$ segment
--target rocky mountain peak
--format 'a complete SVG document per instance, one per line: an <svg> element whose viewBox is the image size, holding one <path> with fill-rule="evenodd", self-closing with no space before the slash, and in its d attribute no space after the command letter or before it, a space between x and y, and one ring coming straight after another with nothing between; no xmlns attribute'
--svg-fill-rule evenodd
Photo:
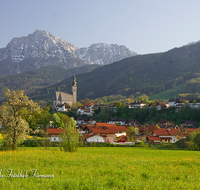
<svg viewBox="0 0 200 190"><path fill-rule="evenodd" d="M93 44L87 48L78 48L72 44L57 37L46 31L42 30L37 30L33 33L23 37L16 37L11 40L5 48L0 48L0 64L5 69L0 75L18 73L38 68L49 65L60 65L66 68L70 68L82 66L86 64L109 64L137 54L135 52L131 52L128 48L114 44L108 45L110 44L101 43Z"/></svg>
<svg viewBox="0 0 200 190"><path fill-rule="evenodd" d="M83 60L88 64L100 64L104 65L105 64L109 64L123 59L129 57L136 55L138 55L134 52L132 52L127 48L123 45L112 44L98 43L97 44L93 44L87 48L81 48L77 50L76 51L76 56Z"/></svg>

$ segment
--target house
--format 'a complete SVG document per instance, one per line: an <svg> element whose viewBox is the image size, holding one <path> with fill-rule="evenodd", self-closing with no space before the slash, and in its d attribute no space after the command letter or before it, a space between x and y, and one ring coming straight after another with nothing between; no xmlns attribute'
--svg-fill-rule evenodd
<svg viewBox="0 0 200 190"><path fill-rule="evenodd" d="M146 140L148 143L155 144L160 144L161 142L161 138L158 136L148 136L150 135L146 136Z"/></svg>
<svg viewBox="0 0 200 190"><path fill-rule="evenodd" d="M110 103L107 108L112 111L115 112L116 112L117 108L116 103Z"/></svg>
<svg viewBox="0 0 200 190"><path fill-rule="evenodd" d="M194 108L200 108L200 99L191 99L189 102L189 107Z"/></svg>
<svg viewBox="0 0 200 190"><path fill-rule="evenodd" d="M176 110L177 111L178 111L184 108L185 106L185 101L182 97L181 99L177 100L175 104Z"/></svg>
<svg viewBox="0 0 200 190"><path fill-rule="evenodd" d="M162 120L157 121L157 125L161 128L176 128L176 124L175 126L174 123L170 121L161 119Z"/></svg>
<svg viewBox="0 0 200 190"><path fill-rule="evenodd" d="M77 116L76 121L78 125L84 124L84 122L87 122L87 118L83 116L82 117L78 117Z"/></svg>
<svg viewBox="0 0 200 190"><path fill-rule="evenodd" d="M77 114L82 115L86 115L91 116L94 114L94 110L93 106L94 108L94 103L89 103L89 104L82 106L77 109Z"/></svg>
<svg viewBox="0 0 200 190"><path fill-rule="evenodd" d="M153 134L153 130L158 130L158 127L154 125L150 124L143 126L140 125L138 126L137 127L139 131L139 134L143 134L150 135L151 134L152 135Z"/></svg>
<svg viewBox="0 0 200 190"><path fill-rule="evenodd" d="M56 111L62 112L69 111L70 107L70 105L66 103L62 104L58 104L56 107Z"/></svg>
<svg viewBox="0 0 200 190"><path fill-rule="evenodd" d="M110 118L108 122L106 123L111 124L122 125L126 125L127 119L111 118Z"/></svg>
<svg viewBox="0 0 200 190"><path fill-rule="evenodd" d="M126 137L126 132L129 130L124 126L117 126L114 124L100 123L96 123L93 125L80 125L79 128L79 132L82 133L95 134L100 135L104 137L105 142L109 142L111 143L115 141L115 137L120 137L118 136L125 135Z"/></svg>
<svg viewBox="0 0 200 190"><path fill-rule="evenodd" d="M76 103L77 99L77 85L76 78L74 75L72 86L72 93L65 93L60 91L56 91L55 98L55 100L53 102L53 108L56 109L58 105L61 105L66 103L71 107L73 103Z"/></svg>
<svg viewBox="0 0 200 190"><path fill-rule="evenodd" d="M177 97L179 98L172 98L168 101L169 105L169 107L176 107L176 103L181 102L185 101L183 100L185 99L181 98Z"/></svg>
<svg viewBox="0 0 200 190"><path fill-rule="evenodd" d="M167 143L174 143L178 141L180 139L181 135L181 131L178 129L159 129L157 130L153 130L153 136L157 136L160 137L161 141Z"/></svg>
<svg viewBox="0 0 200 190"><path fill-rule="evenodd" d="M186 120L182 122L181 123L181 127L188 128L198 128L198 125L193 121Z"/></svg>
<svg viewBox="0 0 200 190"><path fill-rule="evenodd" d="M187 136L193 132L200 133L200 128L185 128L183 132L186 136Z"/></svg>
<svg viewBox="0 0 200 190"><path fill-rule="evenodd" d="M61 128L47 128L47 132L46 130L47 134L48 138L49 137L51 142L57 142L61 140L60 137L60 133L64 132L63 131L63 129Z"/></svg>
<svg viewBox="0 0 200 190"><path fill-rule="evenodd" d="M135 142L142 142L140 141L146 142L146 135L144 134L140 134L142 135L136 135L134 138Z"/></svg>
<svg viewBox="0 0 200 190"><path fill-rule="evenodd" d="M132 103L130 103L128 108L131 109L133 109L144 108L146 105L145 101L136 101Z"/></svg>
<svg viewBox="0 0 200 190"><path fill-rule="evenodd" d="M158 111L163 109L167 109L169 107L169 103L166 101L164 101L158 100L150 104L151 109L152 108L155 107Z"/></svg>
<svg viewBox="0 0 200 190"><path fill-rule="evenodd" d="M103 139L107 136L104 136L96 134L92 134L90 135L89 135L85 138L87 142L98 142L96 143L101 142L105 142L105 139Z"/></svg>
<svg viewBox="0 0 200 190"><path fill-rule="evenodd" d="M141 125L140 121L136 119L130 119L132 120L127 120L127 125L130 126L136 126Z"/></svg>

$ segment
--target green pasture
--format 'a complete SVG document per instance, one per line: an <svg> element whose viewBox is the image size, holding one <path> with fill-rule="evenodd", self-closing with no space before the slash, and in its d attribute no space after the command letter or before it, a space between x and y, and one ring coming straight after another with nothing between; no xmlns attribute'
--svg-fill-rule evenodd
<svg viewBox="0 0 200 190"><path fill-rule="evenodd" d="M149 99L152 100L165 100L163 99L167 100L171 100L169 99L179 96L177 95L183 92L183 88L185 84L185 83L182 84L177 86L166 90L162 92L149 96Z"/></svg>
<svg viewBox="0 0 200 190"><path fill-rule="evenodd" d="M1 189L7 189L11 190L22 189L53 189L57 190L62 189L82 189L86 190L93 189L149 189L155 190L158 189L162 190L183 189L200 189L200 151L166 150L129 147L80 147L76 153L68 153L62 152L57 148L50 148L48 151L43 148L21 148L17 151L0 152L0 167L1 171L0 182ZM27 178L18 178L16 177L22 169L21 176L22 176L27 172ZM41 175L52 175L55 176L51 178L35 177ZM13 177L7 177L11 174L9 169L13 169L12 173ZM31 169L37 169L36 175L33 177L35 171Z"/></svg>

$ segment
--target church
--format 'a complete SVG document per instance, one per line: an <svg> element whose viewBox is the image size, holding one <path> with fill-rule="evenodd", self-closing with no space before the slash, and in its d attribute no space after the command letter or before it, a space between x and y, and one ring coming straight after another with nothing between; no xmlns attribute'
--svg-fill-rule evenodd
<svg viewBox="0 0 200 190"><path fill-rule="evenodd" d="M66 108L67 110L67 106L68 108L70 107L74 104L72 103L76 103L77 99L77 84L75 74L73 78L72 89L72 93L65 93L60 91L56 91L55 98L53 102L53 108L56 109L58 110L56 111L68 111L66 110L64 109Z"/></svg>

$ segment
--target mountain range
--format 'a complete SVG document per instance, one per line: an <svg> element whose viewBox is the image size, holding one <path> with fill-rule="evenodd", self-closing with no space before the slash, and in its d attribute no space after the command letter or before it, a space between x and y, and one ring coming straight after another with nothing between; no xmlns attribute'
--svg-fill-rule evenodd
<svg viewBox="0 0 200 190"><path fill-rule="evenodd" d="M87 48L78 48L71 44L53 36L49 33L41 30L38 30L31 34L27 37L15 38L4 48L0 49L0 64L1 68L0 73L2 75L24 72L24 73L0 77L0 89L1 101L4 98L3 93L7 88L14 89L24 89L28 96L35 100L41 100L52 101L56 90L67 92L71 91L72 76L76 74L78 90L78 100L86 98L94 99L99 97L119 94L127 96L133 95L136 96L143 94L150 96L155 95L164 91L174 88L178 89L179 93L198 93L200 89L200 42L192 43L178 48L174 48L166 52L134 56L135 54L123 46L102 44L94 44ZM171 96L174 97L176 93L172 93ZM93 64L98 62L98 66ZM27 70L33 71L23 72Z"/></svg>
<svg viewBox="0 0 200 190"><path fill-rule="evenodd" d="M0 76L4 75L8 75L16 73L20 73L32 70L51 65L57 65L62 67L66 69L72 68L79 67L89 64L95 64L104 65L112 63L123 59L132 56L137 55L137 53L131 51L123 45L109 44L101 43L93 44L87 48L85 47L79 48L70 43L59 38L46 31L42 30L36 30L34 33L24 37L15 37L9 42L5 48L0 48L0 65L1 69L0 72Z"/></svg>

